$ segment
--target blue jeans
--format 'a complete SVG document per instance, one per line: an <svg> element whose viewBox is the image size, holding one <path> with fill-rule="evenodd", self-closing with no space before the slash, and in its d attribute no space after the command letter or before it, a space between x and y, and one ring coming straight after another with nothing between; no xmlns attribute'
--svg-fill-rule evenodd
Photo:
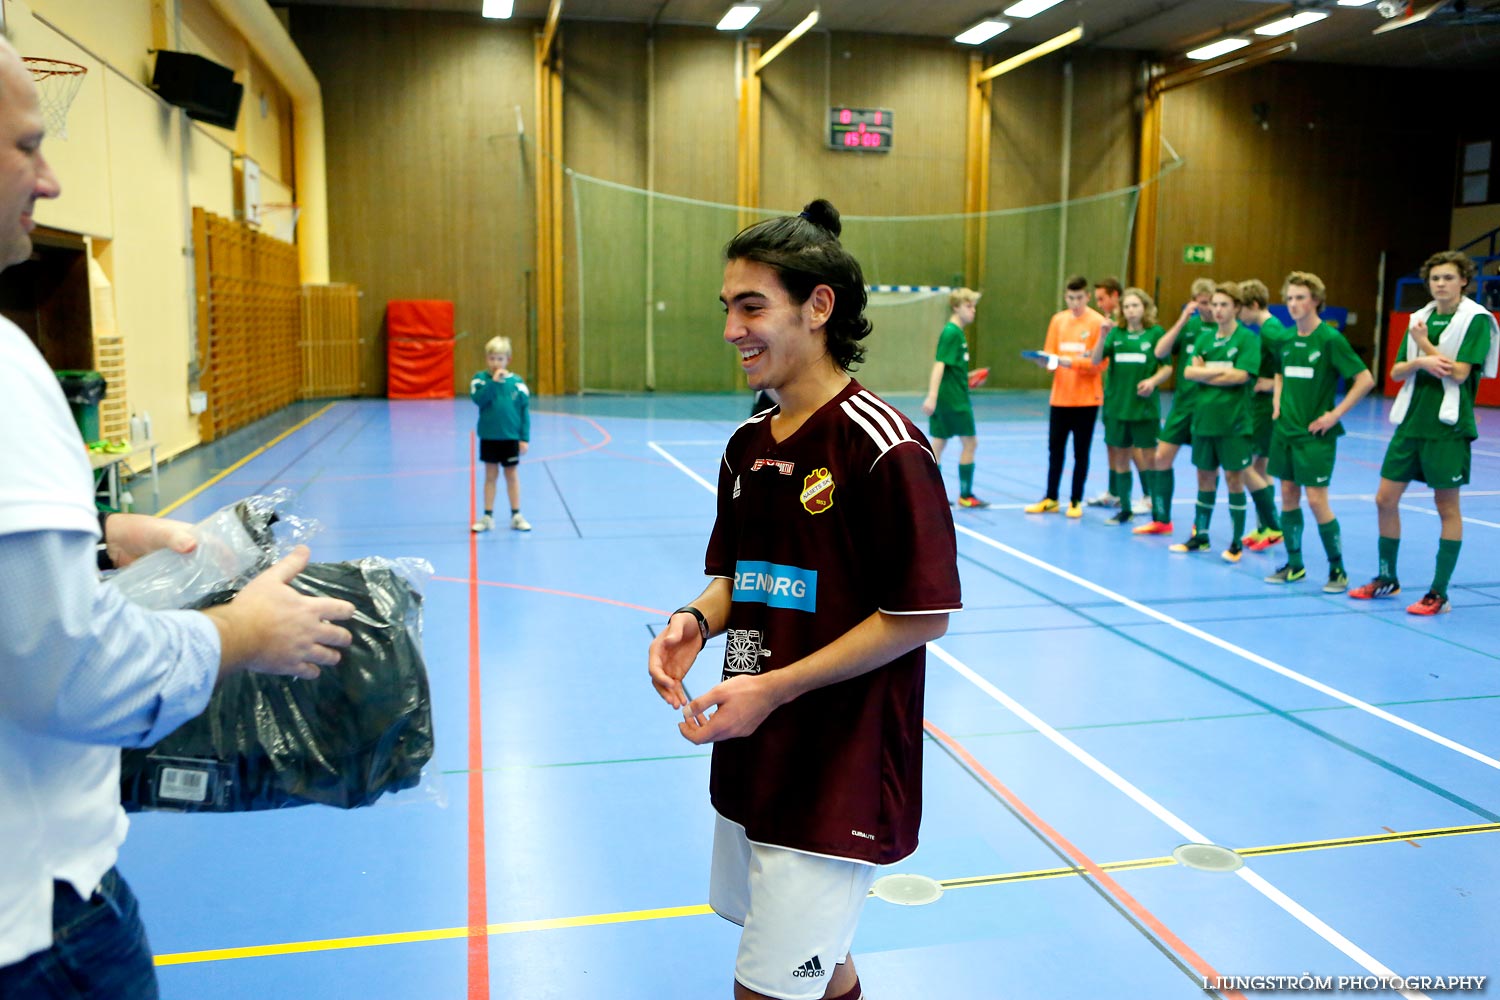
<svg viewBox="0 0 1500 1000"><path fill-rule="evenodd" d="M54 882L53 947L0 970L0 996L10 1000L158 1000L159 995L152 956L135 898L124 879L112 867L91 899L83 901L69 883Z"/></svg>

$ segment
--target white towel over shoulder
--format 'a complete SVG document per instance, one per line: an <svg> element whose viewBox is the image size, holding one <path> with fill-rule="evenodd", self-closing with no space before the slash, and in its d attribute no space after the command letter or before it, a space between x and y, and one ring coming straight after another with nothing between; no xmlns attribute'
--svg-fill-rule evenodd
<svg viewBox="0 0 1500 1000"><path fill-rule="evenodd" d="M1500 370L1500 323L1493 314L1484 309L1475 301L1466 297L1461 299L1453 318L1439 339L1438 348L1447 357L1456 357L1467 331L1476 317L1483 317L1489 321L1491 332L1489 348L1482 370L1482 377L1494 378ZM1451 425L1457 422L1459 414L1459 382L1451 377L1442 377L1444 396L1439 413L1441 423ZM1389 418L1391 423L1400 424L1406 416L1412 396L1416 379L1414 374L1404 382L1392 407ZM1436 302L1430 302L1411 316L1410 327L1425 322L1435 310ZM1403 361L1414 361L1420 356L1420 348L1407 336Z"/></svg>

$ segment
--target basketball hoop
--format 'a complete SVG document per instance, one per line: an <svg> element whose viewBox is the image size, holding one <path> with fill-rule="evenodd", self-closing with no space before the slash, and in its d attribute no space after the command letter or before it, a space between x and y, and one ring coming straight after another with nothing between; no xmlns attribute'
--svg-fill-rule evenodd
<svg viewBox="0 0 1500 1000"><path fill-rule="evenodd" d="M300 213L300 206L295 203L261 203L259 207L259 220L254 223L267 235L287 243L295 243L296 224Z"/></svg>
<svg viewBox="0 0 1500 1000"><path fill-rule="evenodd" d="M48 133L62 139L67 139L67 113L80 88L87 71L87 67L66 61L39 57L23 57L37 87L40 107Z"/></svg>

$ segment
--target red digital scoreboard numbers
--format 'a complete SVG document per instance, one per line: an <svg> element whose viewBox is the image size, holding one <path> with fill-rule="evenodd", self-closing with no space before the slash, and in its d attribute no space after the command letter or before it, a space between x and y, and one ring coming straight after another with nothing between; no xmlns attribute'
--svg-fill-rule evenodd
<svg viewBox="0 0 1500 1000"><path fill-rule="evenodd" d="M843 107L830 108L827 147L833 150L875 152L890 152L893 140L893 112L888 109L867 109Z"/></svg>

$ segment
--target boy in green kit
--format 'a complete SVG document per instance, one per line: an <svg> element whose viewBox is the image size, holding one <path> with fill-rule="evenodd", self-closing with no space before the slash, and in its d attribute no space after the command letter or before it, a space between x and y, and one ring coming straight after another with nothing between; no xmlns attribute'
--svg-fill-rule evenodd
<svg viewBox="0 0 1500 1000"><path fill-rule="evenodd" d="M529 390L520 376L508 370L512 352L510 339L496 336L486 343L486 368L473 375L470 384L471 399L479 408L477 435L479 442L479 457L485 468L482 517L470 527L473 532L485 532L494 529L493 512L497 480L503 467L511 513L510 526L513 530L529 531L533 528L521 512L518 465L529 446Z"/></svg>
<svg viewBox="0 0 1500 1000"><path fill-rule="evenodd" d="M1238 320L1241 292L1233 281L1217 284L1209 302L1216 327L1199 335L1193 360L1183 370L1184 379L1199 385L1194 397L1192 423L1193 463L1197 471L1198 491L1193 534L1184 542L1169 546L1172 552L1198 552L1209 547L1208 531L1216 499L1218 469L1224 469L1232 526L1232 541L1221 557L1228 562L1239 562L1243 548L1241 537L1245 523L1244 469L1250 464L1252 422L1251 405L1255 376L1260 366L1260 339Z"/></svg>
<svg viewBox="0 0 1500 1000"><path fill-rule="evenodd" d="M1282 527L1278 518L1273 487L1267 475L1268 457L1273 425L1272 398L1280 345L1289 337L1289 330L1268 310L1269 290L1258 278L1239 282L1243 300L1239 317L1241 322L1257 329L1261 340L1261 368L1257 374L1252 401L1252 463L1246 470L1247 487L1257 515L1257 529L1240 540L1250 551L1262 551L1282 540Z"/></svg>
<svg viewBox="0 0 1500 1000"><path fill-rule="evenodd" d="M1412 615L1435 615L1451 611L1447 588L1461 548L1462 530L1459 489L1469 481L1472 440L1478 436L1473 407L1479 378L1495 376L1500 355L1500 333L1494 316L1463 294L1476 274L1475 262L1459 251L1445 251L1429 257L1420 271L1434 300L1414 314L1390 378L1404 383L1389 416L1398 425L1385 454L1376 501L1379 517L1379 571L1371 583L1349 590L1350 598L1373 599L1401 593L1396 568L1400 534L1399 502L1413 478L1431 486L1441 525L1435 575L1427 595L1406 609Z"/></svg>
<svg viewBox="0 0 1500 1000"><path fill-rule="evenodd" d="M984 509L991 505L973 495L974 460L977 444L974 416L969 393L968 369L969 355L964 329L973 322L981 293L965 288L957 288L950 293L950 318L940 334L936 352L936 359L929 380L929 391L922 405L923 412L929 415L929 436L935 461L940 465L942 452L947 439L957 435L961 441L959 467L960 489L958 506L970 509Z"/></svg>
<svg viewBox="0 0 1500 1000"><path fill-rule="evenodd" d="M1106 520L1117 525L1129 523L1133 515L1130 493L1132 455L1143 472L1151 467L1160 428L1159 386L1172 371L1155 356L1154 347L1163 332L1157 321L1157 308L1149 295L1139 288L1128 288L1119 298L1119 309L1125 325L1115 328L1108 313L1101 328L1101 336L1093 352L1093 365L1098 366L1107 358L1110 364L1104 371L1104 433L1109 459L1109 495L1119 503L1120 511Z"/></svg>
<svg viewBox="0 0 1500 1000"><path fill-rule="evenodd" d="M1288 584L1306 577L1302 554L1304 519L1300 504L1304 488L1330 565L1325 594L1345 591L1348 581L1342 558L1339 525L1329 505L1328 494L1336 457L1337 438L1345 433L1340 419L1374 387L1373 377L1340 332L1320 320L1318 312L1325 300L1325 285L1315 274L1293 271L1284 282L1283 297L1295 325L1274 347L1278 355L1273 394L1274 425L1269 450L1269 473L1281 480L1281 523L1289 561L1265 580L1271 584ZM1338 376L1352 380L1344 400L1334 405Z"/></svg>
<svg viewBox="0 0 1500 1000"><path fill-rule="evenodd" d="M1150 486L1152 521L1133 529L1133 533L1147 535L1170 535L1173 529L1171 508L1175 489L1174 461L1181 445L1191 442L1192 402L1196 385L1182 377L1183 370L1191 361L1197 338L1205 327L1212 327L1209 305L1215 285L1211 279L1198 278L1191 285L1192 298L1174 324L1156 341L1155 354L1160 361L1176 354L1176 377L1171 408L1161 429L1154 458Z"/></svg>

